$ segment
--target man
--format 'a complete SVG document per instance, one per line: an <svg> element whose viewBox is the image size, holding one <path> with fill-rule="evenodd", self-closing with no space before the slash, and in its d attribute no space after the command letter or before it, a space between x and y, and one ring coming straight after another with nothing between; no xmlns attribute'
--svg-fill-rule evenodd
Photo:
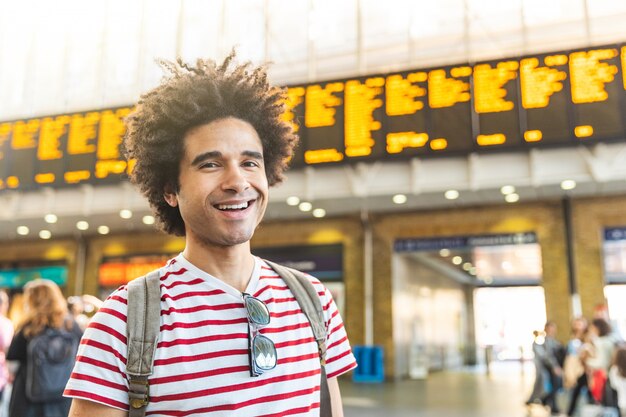
<svg viewBox="0 0 626 417"><path fill-rule="evenodd" d="M194 67L181 62L162 64L172 74L161 85L144 95L134 113L129 116L125 147L129 158L137 160L131 177L148 199L164 231L185 237L185 250L160 269L161 291L161 330L155 356L154 371L150 378L150 401L146 414L153 416L234 416L286 415L319 416L320 363L317 345L306 317L281 278L262 260L251 254L250 239L263 217L268 201L268 187L280 182L297 140L290 126L282 120L284 91L268 85L264 68L251 69L249 64L235 66L232 53L220 66L212 61L199 60ZM74 398L70 417L119 417L128 415L128 381L125 373L127 290L123 287L110 296L91 322L82 341L76 366L64 394ZM318 280L311 278L324 308L327 336L326 368L334 416L342 416L340 395L336 377L356 367L340 316L329 292ZM272 357L265 363L257 363L249 354L250 338L261 334L267 344L275 346L277 363L273 369L257 369L272 367ZM244 299L251 300L251 296L269 309L269 324L256 326L249 322Z"/></svg>

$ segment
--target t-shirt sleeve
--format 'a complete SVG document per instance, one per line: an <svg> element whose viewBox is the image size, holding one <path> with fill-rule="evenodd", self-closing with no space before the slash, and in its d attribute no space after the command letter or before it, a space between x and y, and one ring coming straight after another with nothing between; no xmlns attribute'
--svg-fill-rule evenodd
<svg viewBox="0 0 626 417"><path fill-rule="evenodd" d="M323 288L323 294L320 298L323 306L327 330L327 336L326 345L327 349L326 358L326 373L328 378L336 377L356 368L357 364L352 352L351 348L343 322L338 309L329 290L322 285L318 284Z"/></svg>
<svg viewBox="0 0 626 417"><path fill-rule="evenodd" d="M64 392L64 396L92 401L123 410L128 410L128 382L125 374L127 349L126 337L127 292L125 287L121 287L110 296L91 320L81 339L74 368Z"/></svg>

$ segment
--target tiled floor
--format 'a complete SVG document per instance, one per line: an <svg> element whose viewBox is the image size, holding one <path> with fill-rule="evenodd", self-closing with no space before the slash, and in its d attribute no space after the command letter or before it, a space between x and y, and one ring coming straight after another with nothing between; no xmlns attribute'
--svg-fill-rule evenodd
<svg viewBox="0 0 626 417"><path fill-rule="evenodd" d="M528 409L524 404L530 392L534 376L533 368L525 367L523 372L519 363L492 366L491 375L486 375L484 369L467 369L433 373L424 380L408 380L378 384L356 384L350 381L341 381L341 387L344 404L345 417L425 417L525 417L530 415L538 417L547 414L543 408Z"/></svg>

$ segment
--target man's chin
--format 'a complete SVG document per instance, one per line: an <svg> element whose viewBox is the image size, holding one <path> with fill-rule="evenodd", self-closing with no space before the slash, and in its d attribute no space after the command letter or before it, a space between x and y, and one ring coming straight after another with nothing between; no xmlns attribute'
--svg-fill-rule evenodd
<svg viewBox="0 0 626 417"><path fill-rule="evenodd" d="M248 233L246 234L242 234L226 236L216 242L217 241L210 240L208 243L212 245L217 245L225 248L239 246L248 243L252 237L252 233Z"/></svg>

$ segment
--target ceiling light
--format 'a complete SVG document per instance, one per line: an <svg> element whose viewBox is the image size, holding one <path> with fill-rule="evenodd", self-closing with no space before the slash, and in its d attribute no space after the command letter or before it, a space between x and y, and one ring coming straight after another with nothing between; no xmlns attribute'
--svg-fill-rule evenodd
<svg viewBox="0 0 626 417"><path fill-rule="evenodd" d="M78 221L76 224L76 228L83 231L88 229L89 228L89 224L88 222L83 220L84 221Z"/></svg>
<svg viewBox="0 0 626 417"><path fill-rule="evenodd" d="M318 209L314 209L312 213L314 217L318 218L322 218L325 217L326 213L326 210L321 208L316 208Z"/></svg>
<svg viewBox="0 0 626 417"><path fill-rule="evenodd" d="M446 248L444 248L439 251L439 255L442 257L446 257L450 255L450 250Z"/></svg>
<svg viewBox="0 0 626 417"><path fill-rule="evenodd" d="M509 203L514 203L518 201L519 201L520 198L518 194L514 193L510 193L512 194L505 195L505 201Z"/></svg>
<svg viewBox="0 0 626 417"><path fill-rule="evenodd" d="M447 190L444 195L446 199L450 200L454 200L458 198L459 196L459 192L456 190Z"/></svg>
<svg viewBox="0 0 626 417"><path fill-rule="evenodd" d="M563 180L560 185L563 190L571 190L575 188L577 186L576 181L572 180Z"/></svg>
<svg viewBox="0 0 626 417"><path fill-rule="evenodd" d="M298 206L301 211L306 212L310 211L312 208L312 204L309 202L301 202Z"/></svg>
<svg viewBox="0 0 626 417"><path fill-rule="evenodd" d="M473 265L469 262L465 262L462 267L465 271L469 271L472 267Z"/></svg>
<svg viewBox="0 0 626 417"><path fill-rule="evenodd" d="M452 259L452 263L456 265L460 265L463 261L462 257L460 256L454 256Z"/></svg>
<svg viewBox="0 0 626 417"><path fill-rule="evenodd" d="M50 239L52 235L50 231L48 230L41 230L39 233L39 237L42 239Z"/></svg>
<svg viewBox="0 0 626 417"><path fill-rule="evenodd" d="M16 231L17 231L18 234L24 236L29 234L29 228L26 226L25 226L21 225L23 226L18 226Z"/></svg>
<svg viewBox="0 0 626 417"><path fill-rule="evenodd" d="M392 199L393 203L398 204L403 204L407 202L407 196L403 194L397 194L392 197Z"/></svg>
<svg viewBox="0 0 626 417"><path fill-rule="evenodd" d="M147 216L143 216L142 221L144 224L149 225L153 225L155 222L155 217L151 215L145 215Z"/></svg>
<svg viewBox="0 0 626 417"><path fill-rule="evenodd" d="M110 231L109 227L105 225L102 225L97 228L98 233L104 235L108 234Z"/></svg>
<svg viewBox="0 0 626 417"><path fill-rule="evenodd" d="M131 210L126 209L122 209L119 213L119 216L124 219L128 219L132 218L133 214Z"/></svg>
<svg viewBox="0 0 626 417"><path fill-rule="evenodd" d="M50 223L48 224L53 224L57 222L58 218L55 214L49 213L51 214L46 214L44 217L45 222Z"/></svg>
<svg viewBox="0 0 626 417"><path fill-rule="evenodd" d="M500 192L504 195L508 195L514 193L515 193L516 190L514 186L510 185L506 185L501 187Z"/></svg>
<svg viewBox="0 0 626 417"><path fill-rule="evenodd" d="M299 197L295 196L291 196L286 199L286 201L287 205L292 206L297 206L300 202L300 201Z"/></svg>

